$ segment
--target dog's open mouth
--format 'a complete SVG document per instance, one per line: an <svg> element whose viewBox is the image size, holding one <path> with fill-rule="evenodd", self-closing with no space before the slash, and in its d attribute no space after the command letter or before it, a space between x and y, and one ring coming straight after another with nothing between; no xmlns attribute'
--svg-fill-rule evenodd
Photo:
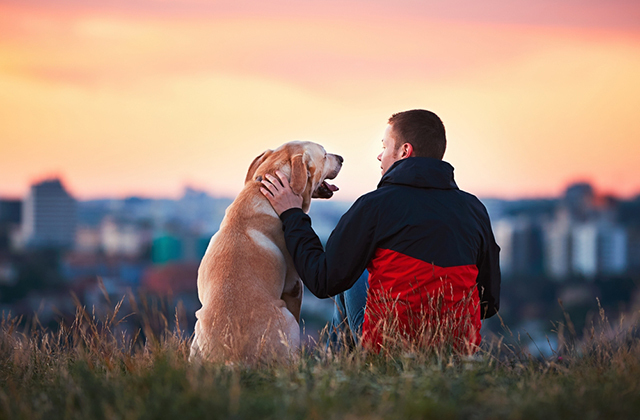
<svg viewBox="0 0 640 420"><path fill-rule="evenodd" d="M337 155L334 155L337 163L330 173L328 173L320 184L312 194L312 198L322 198L327 199L332 197L335 191L340 189L336 186L326 181L331 180L336 178L340 171L342 166L343 158Z"/></svg>
<svg viewBox="0 0 640 420"><path fill-rule="evenodd" d="M332 184L329 184L325 179L318 187L313 193L312 197L315 198L330 198L333 196L333 192L338 190L339 188Z"/></svg>
<svg viewBox="0 0 640 420"><path fill-rule="evenodd" d="M340 189L336 186L327 182L325 179L317 188L312 195L313 198L323 198L327 199L332 197L334 192Z"/></svg>

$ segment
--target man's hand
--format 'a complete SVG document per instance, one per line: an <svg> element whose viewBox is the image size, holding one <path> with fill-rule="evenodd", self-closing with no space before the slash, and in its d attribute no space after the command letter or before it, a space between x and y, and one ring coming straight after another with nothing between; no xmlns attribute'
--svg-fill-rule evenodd
<svg viewBox="0 0 640 420"><path fill-rule="evenodd" d="M291 208L302 208L303 198L293 192L285 175L281 171L276 171L277 178L269 174L265 175L261 182L263 186L259 189L266 198L267 198L278 215L279 216L285 211Z"/></svg>

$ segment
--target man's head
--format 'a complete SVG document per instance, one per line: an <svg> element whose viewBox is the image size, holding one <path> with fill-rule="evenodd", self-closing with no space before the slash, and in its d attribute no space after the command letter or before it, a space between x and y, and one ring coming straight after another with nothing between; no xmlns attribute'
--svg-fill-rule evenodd
<svg viewBox="0 0 640 420"><path fill-rule="evenodd" d="M382 141L383 145L383 150L377 158L381 163L382 175L397 161L409 157L428 157L442 160L446 147L446 139L444 126L438 115L426 110L410 110L394 114L389 118L387 127Z"/></svg>

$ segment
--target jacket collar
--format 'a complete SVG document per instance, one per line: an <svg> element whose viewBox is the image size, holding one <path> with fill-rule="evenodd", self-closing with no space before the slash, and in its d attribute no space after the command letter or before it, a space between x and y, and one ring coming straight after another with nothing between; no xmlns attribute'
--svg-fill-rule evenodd
<svg viewBox="0 0 640 420"><path fill-rule="evenodd" d="M448 163L439 159L420 157L412 157L396 161L380 180L378 188L387 185L405 185L422 188L447 189L459 189L454 180L453 174L454 168Z"/></svg>

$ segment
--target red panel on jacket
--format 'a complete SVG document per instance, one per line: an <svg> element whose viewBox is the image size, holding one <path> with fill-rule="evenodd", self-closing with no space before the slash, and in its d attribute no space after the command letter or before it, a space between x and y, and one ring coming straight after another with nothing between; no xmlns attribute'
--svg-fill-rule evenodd
<svg viewBox="0 0 640 420"><path fill-rule="evenodd" d="M460 352L472 354L480 343L481 314L476 283L478 270L475 264L451 267L440 267L392 250L378 249L368 267L369 273L369 288L362 332L362 344L377 351L383 346L393 345L394 340L407 341L413 345L424 346L452 346Z"/></svg>

